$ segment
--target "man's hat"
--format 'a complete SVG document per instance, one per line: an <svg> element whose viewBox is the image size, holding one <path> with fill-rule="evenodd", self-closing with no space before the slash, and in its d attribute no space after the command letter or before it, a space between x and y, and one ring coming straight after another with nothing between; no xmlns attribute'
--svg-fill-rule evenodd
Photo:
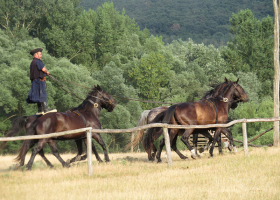
<svg viewBox="0 0 280 200"><path fill-rule="evenodd" d="M38 52L42 52L44 50L41 48L35 48L37 49L33 49L30 53L32 56L36 53Z"/></svg>

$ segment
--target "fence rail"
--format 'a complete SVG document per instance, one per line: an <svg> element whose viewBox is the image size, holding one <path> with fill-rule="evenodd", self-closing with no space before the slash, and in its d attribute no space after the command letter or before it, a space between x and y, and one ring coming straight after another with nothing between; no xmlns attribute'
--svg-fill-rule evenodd
<svg viewBox="0 0 280 200"><path fill-rule="evenodd" d="M64 135L67 135L80 132L87 132L87 151L88 169L89 175L92 175L92 156L91 143L92 133L129 133L140 130L145 129L157 127L162 127L163 129L165 141L167 155L168 165L172 166L171 148L168 133L168 128L185 129L194 129L192 128L201 129L209 128L224 127L228 127L238 123L242 123L243 137L243 142L244 152L246 156L249 156L248 149L247 136L246 123L261 122L271 122L280 121L280 117L273 117L269 118L241 119L232 121L226 124L219 124L197 125L175 125L159 123L155 123L136 127L127 129L92 129L91 127L73 130L62 132L46 134L47 135L40 135L9 137L0 137L0 141L6 141L27 140L34 139L53 138Z"/></svg>

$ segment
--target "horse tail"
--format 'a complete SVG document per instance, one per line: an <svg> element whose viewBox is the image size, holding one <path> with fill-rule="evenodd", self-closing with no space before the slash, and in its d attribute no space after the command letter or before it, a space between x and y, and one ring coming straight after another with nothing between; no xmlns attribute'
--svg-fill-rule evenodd
<svg viewBox="0 0 280 200"><path fill-rule="evenodd" d="M149 128L147 132L143 141L143 145L145 150L147 151L151 146L151 145L162 133L162 128ZM162 123L163 119L164 119L166 112L167 111L164 111L160 113L152 120L151 124L152 123Z"/></svg>
<svg viewBox="0 0 280 200"><path fill-rule="evenodd" d="M19 117L13 120L11 129L8 132L4 137L10 137L14 136L18 134L24 129L25 129L26 125L26 118L27 120L28 116L22 116L20 117ZM4 146L7 142L8 141L4 141L4 143L3 141L0 147L0 151L1 150L5 147Z"/></svg>
<svg viewBox="0 0 280 200"><path fill-rule="evenodd" d="M166 123L169 124L171 119L174 115L177 105L173 105L171 106L167 109L167 110L165 115L162 121L162 123Z"/></svg>
<svg viewBox="0 0 280 200"><path fill-rule="evenodd" d="M15 161L19 161L23 159L30 148L31 144L31 142L34 142L34 140L24 140L24 141L20 149L18 150L19 154L15 159ZM25 135L34 135L36 134L36 130L37 120L36 120L34 121L33 121L27 131L27 134Z"/></svg>
<svg viewBox="0 0 280 200"><path fill-rule="evenodd" d="M139 145L139 141L141 141L145 132L144 133L144 129L140 129L142 130L135 131L132 133L134 137L133 141L130 142L130 143L126 145L125 150L126 151L132 147L135 147L138 143ZM143 111L138 121L137 127L138 126L146 125L147 123L147 117L150 111L151 110L146 110L144 111Z"/></svg>

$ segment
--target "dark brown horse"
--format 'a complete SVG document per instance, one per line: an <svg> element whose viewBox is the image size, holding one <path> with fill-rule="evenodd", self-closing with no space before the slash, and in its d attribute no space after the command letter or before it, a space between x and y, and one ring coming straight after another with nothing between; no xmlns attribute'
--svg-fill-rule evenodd
<svg viewBox="0 0 280 200"><path fill-rule="evenodd" d="M114 107L116 106L117 102L112 96L108 94L99 87L101 86L95 86L92 90L87 96L87 97L82 104L75 108L71 109L71 112L61 113L60 112L54 113L49 113L40 117L31 124L27 131L27 135L40 135L71 130L87 127L91 127L95 129L101 129L101 125L99 120L101 109L104 108L109 112L113 111ZM54 138L39 139L36 145L33 149L31 157L27 165L27 169L31 169L35 156L37 155L46 143L48 143L53 153L61 163L64 166L69 166L60 156L57 150L56 144L54 140L80 140L85 138L85 132L81 132L73 134L61 136ZM102 147L104 152L105 161L110 162L106 147L99 133L93 133L92 136ZM19 161L24 158L26 154L30 148L30 140L25 140L21 148L19 154L16 159Z"/></svg>
<svg viewBox="0 0 280 200"><path fill-rule="evenodd" d="M27 130L34 121L38 118L42 116L43 115L34 115L30 116L23 116L15 118L12 122L12 126L11 128L5 136L6 137L12 137L19 134L21 132L25 132L25 134ZM76 161L86 160L85 159L87 158L87 154L83 155L83 149L82 144L83 140L86 145L86 137L85 139L81 139L75 140L75 142L77 146L78 152L76 156L66 162L70 164ZM46 163L48 166L52 168L53 166L49 160L45 157L43 149L41 149L38 153ZM98 155L98 153L95 147L93 141L92 143L92 150L95 154L96 158L99 162L103 162ZM38 140L35 139L30 141L29 146L30 150L36 143L37 145ZM22 158L20 162L17 167L20 167L24 165L25 158ZM2 150L7 142L8 141L3 141L0 147L0 150Z"/></svg>
<svg viewBox="0 0 280 200"><path fill-rule="evenodd" d="M239 85L238 80L235 82L230 82L223 90L218 97L210 98L211 102L215 105L216 109L205 101L193 102L187 103L183 103L169 107L164 115L163 121L161 122L165 123L177 125L202 125L219 123L223 124L228 122L228 113L230 108L235 100L244 102L248 102L248 97L243 88ZM192 157L195 158L196 156L195 152L188 140L190 135L196 130L194 129L169 129L170 144L173 144L176 139L178 135L182 135L181 139L182 141L192 153ZM223 128L216 128L212 145L209 152L211 157L213 157L213 151L214 147ZM158 162L161 162L160 156L162 151L163 145L161 145L157 153ZM153 131L148 131L147 135L146 135L148 139L153 137Z"/></svg>
<svg viewBox="0 0 280 200"><path fill-rule="evenodd" d="M157 115L161 113L166 111L169 107L170 106L160 106L162 107L157 107L150 110L145 110L141 113L137 126L148 125L146 124L155 123L152 121L157 121L158 124L160 122L159 118L156 119ZM197 153L197 150L198 134L203 134L206 138L210 138L209 139L208 145L201 151L207 150L209 146L213 139L212 135L208 132L210 131L206 129L201 129L199 130L194 132L193 135L193 140L194 148L196 152L197 156L201 156ZM133 134L133 140L126 146L125 150L127 150L138 145L140 145L139 144L143 137L146 133L143 128L142 130L136 131L132 133ZM231 151L233 146L236 150L232 136L231 132L229 129L225 128L223 132L228 138L230 142L229 149ZM157 150L156 145L155 147L154 142L151 142L153 152L151 155L151 151L150 151L148 146L146 144L144 147L147 153L153 157L153 159L149 159L149 160L153 160L156 154ZM173 149L182 159L186 159L186 157L181 154L177 148L175 143L173 147ZM220 137L218 141L219 153L222 154L221 137ZM155 140L163 133L160 133L155 136L154 140ZM163 116L160 117L163 119Z"/></svg>
<svg viewBox="0 0 280 200"><path fill-rule="evenodd" d="M154 133L149 133L145 138L143 142L144 144L144 148L148 155L149 160L154 160L157 149L153 143L162 133L162 128L154 128L149 130L149 132L154 131ZM148 114L146 118L149 123L161 123L164 117L166 110L170 107L160 107L152 109ZM201 99L197 102L204 102L208 99L218 96L228 84L233 83L225 78L225 82L215 86L213 89L205 93ZM195 151L196 153L197 147L197 141L199 132L203 135L210 140L205 148L206 150L212 142L214 138L210 134L207 129L198 129L193 132L193 140ZM139 131L134 140L129 144L125 147L128 148L137 144L142 140L145 131ZM236 149L230 129L226 128L223 128L222 131L226 136L229 140L231 145ZM173 144L171 144L172 149L179 155L181 159L187 159L187 157L181 154L176 145L176 141L177 137L176 137ZM222 153L221 140L218 140L219 151L220 155ZM231 104L231 108L233 109L237 107L238 100ZM164 138L160 141L160 145L164 145ZM153 149L154 153L150 153Z"/></svg>

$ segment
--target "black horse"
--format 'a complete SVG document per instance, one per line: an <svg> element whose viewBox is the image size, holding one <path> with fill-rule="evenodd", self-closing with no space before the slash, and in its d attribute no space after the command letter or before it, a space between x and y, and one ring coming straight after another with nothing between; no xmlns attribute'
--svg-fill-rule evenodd
<svg viewBox="0 0 280 200"><path fill-rule="evenodd" d="M27 135L40 135L71 130L87 127L91 127L95 129L100 129L101 127L100 120L99 120L101 109L104 108L109 112L113 111L114 107L117 105L117 101L113 97L102 90L100 86L95 86L92 90L87 96L85 100L77 107L72 109L68 112L64 113L60 112L54 113L49 113L40 117L33 121L27 130ZM40 152L45 144L48 143L51 148L52 152L57 158L63 166L69 166L60 156L57 150L56 144L54 140L71 140L82 141L80 140L86 138L85 132L75 133L75 134L60 136L56 138L51 138L41 139L37 140L37 143L33 150L31 157L27 165L27 169L31 169L35 156ZM30 148L32 140L27 140L23 142L23 143L18 156L16 159L22 163L22 159L24 159L26 154ZM106 147L99 133L93 133L92 137L100 144L103 149L104 153L105 161L110 162ZM98 154L95 154L98 160L101 160Z"/></svg>

